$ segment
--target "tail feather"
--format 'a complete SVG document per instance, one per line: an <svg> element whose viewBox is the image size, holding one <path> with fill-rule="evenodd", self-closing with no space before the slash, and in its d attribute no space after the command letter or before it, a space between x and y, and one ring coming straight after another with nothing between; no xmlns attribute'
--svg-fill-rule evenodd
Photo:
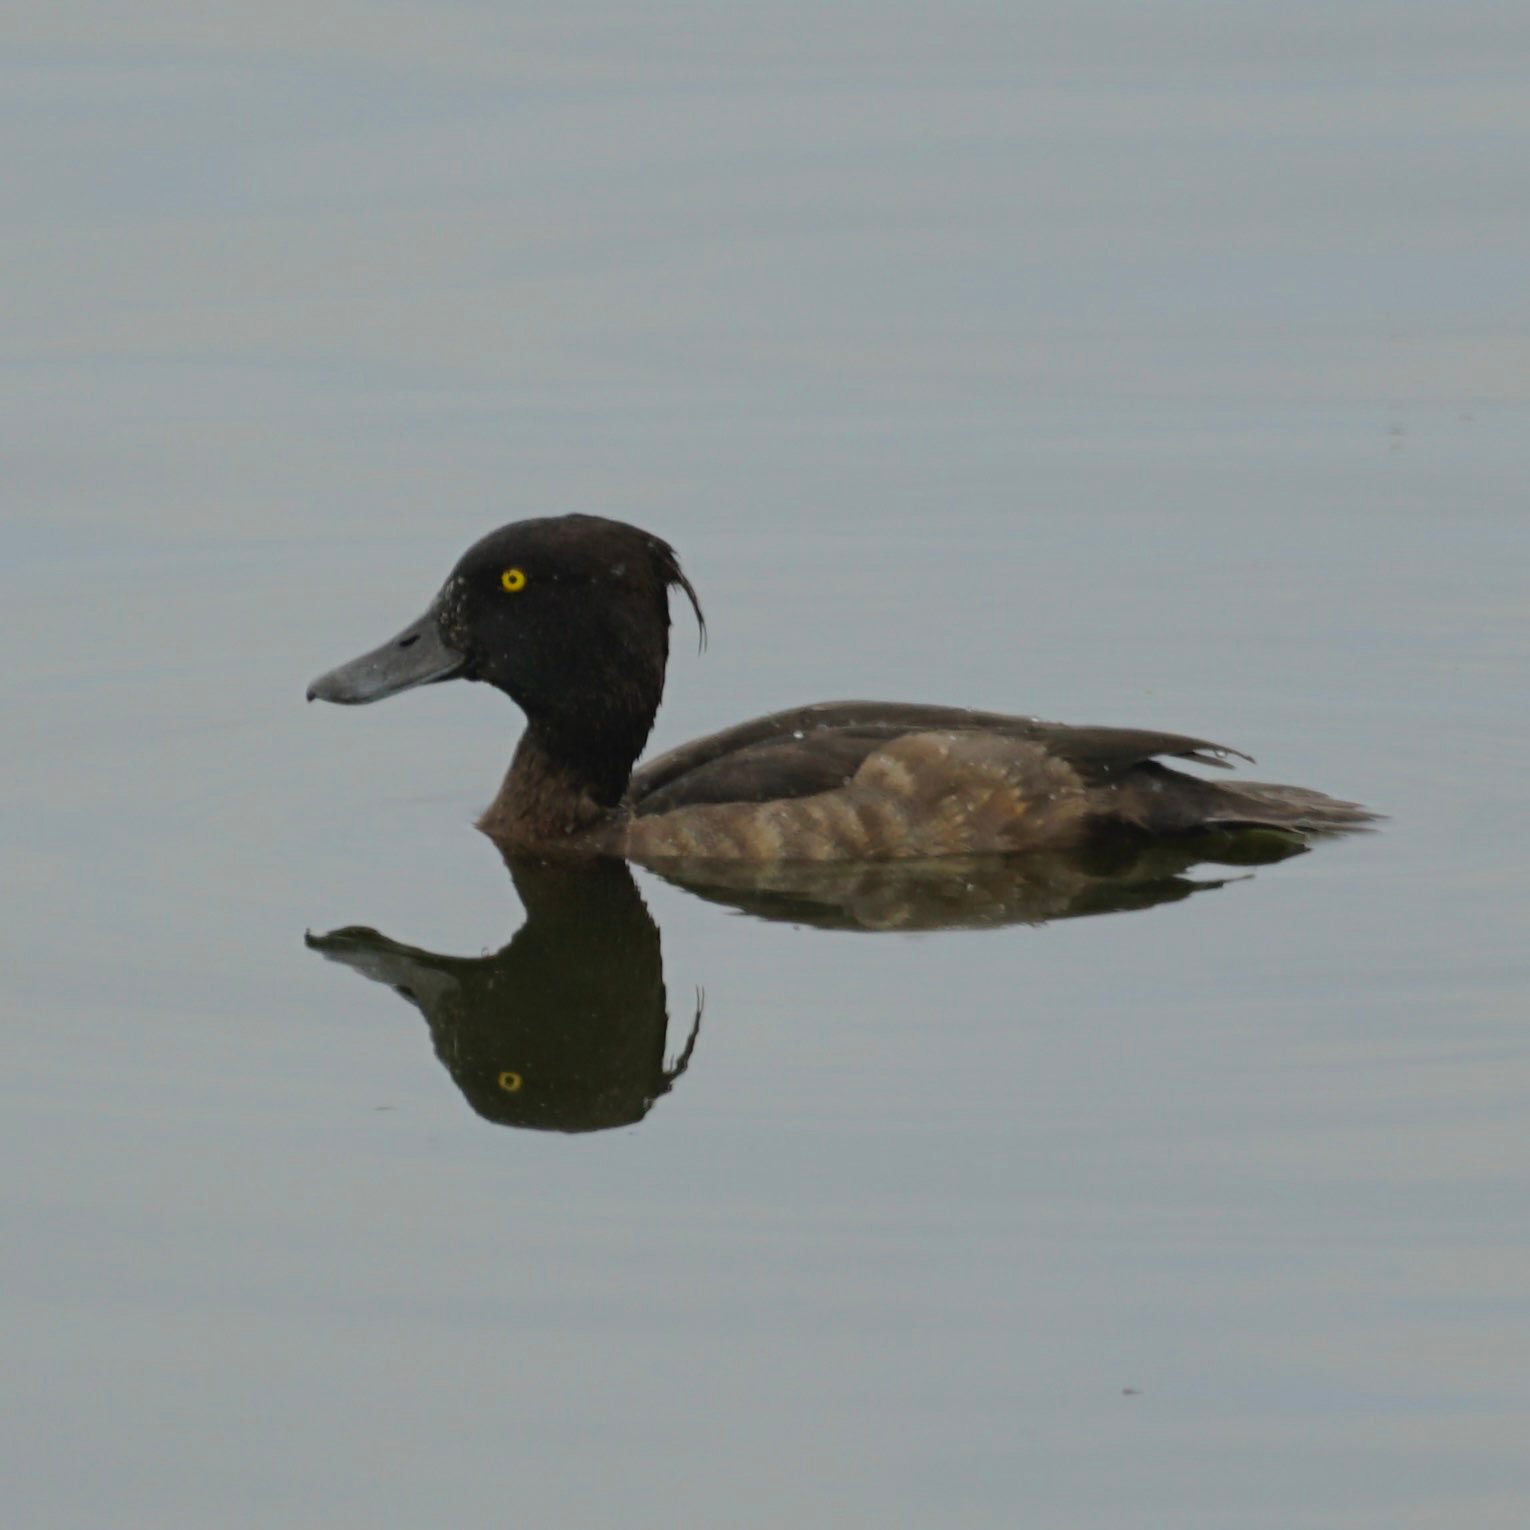
<svg viewBox="0 0 1530 1530"><path fill-rule="evenodd" d="M1212 809L1205 820L1208 825L1228 825L1241 824L1287 828L1309 831L1337 831L1352 830L1377 820L1380 815L1355 802L1336 798L1315 790L1278 784L1249 782L1232 785L1207 783L1213 795Z"/></svg>
<svg viewBox="0 0 1530 1530"><path fill-rule="evenodd" d="M1340 832L1358 829L1382 816L1355 802L1335 798L1314 790L1272 783L1215 783L1150 761L1110 784L1108 801L1100 802L1106 816L1152 833L1179 833L1206 828L1263 827L1301 832Z"/></svg>

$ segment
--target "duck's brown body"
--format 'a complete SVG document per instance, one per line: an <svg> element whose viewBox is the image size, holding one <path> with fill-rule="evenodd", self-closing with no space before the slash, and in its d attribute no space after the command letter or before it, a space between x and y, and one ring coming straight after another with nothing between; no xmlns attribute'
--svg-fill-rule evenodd
<svg viewBox="0 0 1530 1530"><path fill-rule="evenodd" d="M1062 847L1075 843L1089 814L1087 795L1076 771L1035 744L977 733L927 732L910 734L877 747L840 786L803 796L755 801L707 802L647 812L641 797L609 813L581 792L559 792L556 777L529 760L511 775L478 826L503 845L541 851L620 856L643 863L679 858L734 860L884 860Z"/></svg>
<svg viewBox="0 0 1530 1530"><path fill-rule="evenodd" d="M479 825L509 852L626 858L637 861L880 861L1070 849L1095 832L1114 827L1161 835L1237 824L1301 830L1350 828L1372 816L1362 808L1303 788L1211 782L1167 767L1159 756L1225 767L1237 752L1190 737L1135 729L1072 727L1019 716L903 703L829 702L763 717L682 746L633 771L658 710L668 653L668 588L696 597L667 545L636 528L592 517L572 516L505 527L468 550L426 615L389 644L316 680L309 695L352 704L455 675L488 681L518 701L529 721L503 786Z"/></svg>
<svg viewBox="0 0 1530 1530"><path fill-rule="evenodd" d="M622 857L649 865L675 860L762 861L875 861L1065 850L1109 826L1157 834L1239 824L1305 829L1347 827L1368 817L1358 806L1300 788L1211 782L1165 767L1154 756L1172 756L1225 767L1234 752L1206 741L1142 730L1048 724L1026 717L902 703L836 702L779 712L682 746L638 769L621 804L605 809L538 749L523 746L480 827L505 848L550 853Z"/></svg>

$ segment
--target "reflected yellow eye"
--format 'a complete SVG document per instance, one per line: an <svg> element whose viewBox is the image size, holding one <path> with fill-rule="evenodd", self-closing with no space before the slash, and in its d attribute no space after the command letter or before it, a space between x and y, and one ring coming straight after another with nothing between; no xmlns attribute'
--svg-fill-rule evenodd
<svg viewBox="0 0 1530 1530"><path fill-rule="evenodd" d="M517 567L511 567L502 573L500 581L503 589L510 593L518 593L526 587L527 577L524 571Z"/></svg>

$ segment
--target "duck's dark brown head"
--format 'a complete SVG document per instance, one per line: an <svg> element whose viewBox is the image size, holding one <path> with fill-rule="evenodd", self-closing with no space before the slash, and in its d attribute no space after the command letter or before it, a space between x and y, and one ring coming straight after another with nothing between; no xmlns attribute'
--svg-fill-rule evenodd
<svg viewBox="0 0 1530 1530"><path fill-rule="evenodd" d="M422 684L457 678L485 681L508 694L520 706L544 748L578 766L598 800L615 802L625 788L628 771L648 736L662 695L669 633L668 589L677 585L688 596L705 633L699 602L670 545L636 527L598 517L573 515L513 523L486 536L463 555L423 617L381 647L314 680L307 697L349 705L370 702Z"/></svg>

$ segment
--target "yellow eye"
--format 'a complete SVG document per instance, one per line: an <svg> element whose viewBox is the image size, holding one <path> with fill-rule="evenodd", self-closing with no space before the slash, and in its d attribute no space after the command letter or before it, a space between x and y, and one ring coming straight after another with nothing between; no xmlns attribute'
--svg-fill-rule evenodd
<svg viewBox="0 0 1530 1530"><path fill-rule="evenodd" d="M500 1073L498 1077L498 1085L501 1090L507 1093L519 1092L522 1087L523 1081L522 1077L519 1073L507 1070Z"/></svg>
<svg viewBox="0 0 1530 1530"><path fill-rule="evenodd" d="M503 589L510 593L518 593L526 587L527 577L524 571L517 567L511 567L502 573L500 581Z"/></svg>

